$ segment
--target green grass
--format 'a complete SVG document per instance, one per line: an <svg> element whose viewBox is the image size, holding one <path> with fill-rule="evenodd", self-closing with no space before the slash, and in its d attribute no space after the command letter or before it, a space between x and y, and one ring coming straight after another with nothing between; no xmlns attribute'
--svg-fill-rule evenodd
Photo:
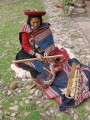
<svg viewBox="0 0 90 120"><path fill-rule="evenodd" d="M40 120L40 116L38 111L34 110L36 111L33 111L32 113L25 117L26 116L22 116L21 119L18 120Z"/></svg>
<svg viewBox="0 0 90 120"><path fill-rule="evenodd" d="M27 16L24 15L23 11L26 9L31 9L44 10L44 7L41 1L42 0L32 0L28 1L24 0L20 0L17 2L10 4L6 4L9 3L1 0L0 3L1 3L0 6L0 45L1 43L0 48L0 71L1 69L0 74L0 78L4 79L4 82L7 83L11 82L12 81L12 77L11 77L13 73L10 68L10 66L14 58L20 47L19 41L18 38L18 34L22 25L27 21ZM43 19L47 20L47 16L45 17L43 17Z"/></svg>
<svg viewBox="0 0 90 120"><path fill-rule="evenodd" d="M72 34L68 37L71 37L69 38L73 40L78 38L80 37L76 34Z"/></svg>
<svg viewBox="0 0 90 120"><path fill-rule="evenodd" d="M26 23L27 19L27 16L24 15L23 11L27 9L31 9L44 10L44 7L42 3L42 0L27 0L29 1L23 0L18 0L18 2L12 2L15 0L8 2L8 0L0 0L0 77L3 81L4 83L8 85L13 79L15 75L14 71L11 70L10 66L15 57L16 54L20 48L21 47L19 42L18 35L19 32L23 24ZM18 103L23 99L21 98L28 96L28 95L27 91L24 91L20 94L12 98L8 98L10 97L5 94L7 93L3 93L3 89L1 87L0 89L0 98L2 97L2 99L0 99L0 102L4 107L3 116L4 114L4 120L9 120L9 116L6 115L6 113L8 113L10 111L9 108L11 106L11 102L13 105L15 101L18 101ZM23 107L19 106L19 108L18 112L19 112L21 116L17 115L19 116L18 120L40 120L39 113L36 109L34 102L30 102L30 104L24 104L24 106ZM27 111L30 111L30 114L26 117L22 114ZM45 20L47 20L47 16L46 16L42 18Z"/></svg>

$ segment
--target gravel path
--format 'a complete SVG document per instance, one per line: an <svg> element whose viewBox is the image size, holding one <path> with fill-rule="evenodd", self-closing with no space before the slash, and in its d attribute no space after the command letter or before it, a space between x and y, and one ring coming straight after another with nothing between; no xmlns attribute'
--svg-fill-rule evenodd
<svg viewBox="0 0 90 120"><path fill-rule="evenodd" d="M51 25L51 29L53 33L54 37L54 39L57 45L59 45L59 47L63 46L64 47L68 50L69 50L69 52L71 56L72 57L76 57L83 63L90 66L90 47L88 47L89 43L85 41L87 40L86 39L80 28L78 26L72 19L73 18L69 17L65 16L65 15L61 8L56 8L55 6L58 2L59 4L58 0L53 1L49 0L43 0L43 2L45 6L45 8L49 17L48 16L49 20L49 21Z"/></svg>

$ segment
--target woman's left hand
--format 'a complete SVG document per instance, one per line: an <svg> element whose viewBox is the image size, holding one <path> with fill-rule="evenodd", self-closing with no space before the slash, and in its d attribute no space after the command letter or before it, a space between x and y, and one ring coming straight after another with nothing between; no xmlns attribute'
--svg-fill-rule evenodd
<svg viewBox="0 0 90 120"><path fill-rule="evenodd" d="M50 58L46 58L45 61L46 62L52 62L54 60ZM44 53L44 57L47 56L49 55L46 53Z"/></svg>
<svg viewBox="0 0 90 120"><path fill-rule="evenodd" d="M37 53L35 53L36 58L40 61L42 61L43 56L41 54Z"/></svg>
<svg viewBox="0 0 90 120"><path fill-rule="evenodd" d="M44 57L47 56L49 55L46 53L44 53Z"/></svg>

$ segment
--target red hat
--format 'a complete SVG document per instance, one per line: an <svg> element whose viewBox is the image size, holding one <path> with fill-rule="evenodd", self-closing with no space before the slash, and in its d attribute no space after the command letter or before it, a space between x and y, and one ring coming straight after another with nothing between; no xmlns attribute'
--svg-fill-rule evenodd
<svg viewBox="0 0 90 120"><path fill-rule="evenodd" d="M42 11L32 10L25 10L24 13L25 15L32 16L42 16L46 14L46 11Z"/></svg>

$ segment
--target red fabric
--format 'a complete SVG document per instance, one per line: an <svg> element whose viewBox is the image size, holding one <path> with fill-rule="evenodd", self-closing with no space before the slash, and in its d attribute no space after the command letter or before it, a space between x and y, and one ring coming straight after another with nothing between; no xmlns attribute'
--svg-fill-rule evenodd
<svg viewBox="0 0 90 120"><path fill-rule="evenodd" d="M30 10L25 10L24 13L25 15L34 16L42 16L46 14L46 11L42 11Z"/></svg>
<svg viewBox="0 0 90 120"><path fill-rule="evenodd" d="M29 51L33 49L32 48L29 43L29 37L30 37L28 33L22 33L22 46L24 50L28 53L31 52Z"/></svg>
<svg viewBox="0 0 90 120"><path fill-rule="evenodd" d="M53 51L48 55L58 55L63 54L64 58L67 60L71 59L70 58L69 54L67 52L64 48L59 49L57 46L54 50L55 51Z"/></svg>

